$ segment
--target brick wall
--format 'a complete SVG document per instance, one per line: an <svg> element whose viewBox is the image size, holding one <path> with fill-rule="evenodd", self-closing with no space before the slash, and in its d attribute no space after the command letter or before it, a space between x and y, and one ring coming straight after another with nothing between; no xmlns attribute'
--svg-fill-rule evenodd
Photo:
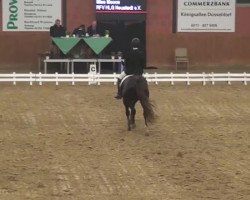
<svg viewBox="0 0 250 200"><path fill-rule="evenodd" d="M173 0L147 0L147 13L146 36L147 58L147 66L153 65L163 67L174 67L174 49L177 47L187 47L191 61L191 65L196 66L204 66L219 65L223 66L230 65L249 65L250 61L250 28L249 24L250 14L250 7L242 6L237 6L236 11L236 33L173 33L172 29L173 13ZM0 69L6 68L37 69L37 53L45 51L49 49L50 42L49 37L49 33L39 32L2 32L0 29ZM90 25L95 16L93 0L67 0L66 18L67 28L70 32L76 27L81 24ZM0 27L2 24L2 1L0 1Z"/></svg>

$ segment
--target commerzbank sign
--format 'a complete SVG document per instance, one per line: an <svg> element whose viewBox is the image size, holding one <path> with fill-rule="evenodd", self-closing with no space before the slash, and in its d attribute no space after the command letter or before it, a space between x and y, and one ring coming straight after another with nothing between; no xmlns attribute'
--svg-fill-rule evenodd
<svg viewBox="0 0 250 200"><path fill-rule="evenodd" d="M56 19L61 19L61 0L2 0L2 14L3 12L2 23L3 31L48 31L49 27L53 25Z"/></svg>
<svg viewBox="0 0 250 200"><path fill-rule="evenodd" d="M178 0L177 23L177 31L180 32L235 32L235 0Z"/></svg>

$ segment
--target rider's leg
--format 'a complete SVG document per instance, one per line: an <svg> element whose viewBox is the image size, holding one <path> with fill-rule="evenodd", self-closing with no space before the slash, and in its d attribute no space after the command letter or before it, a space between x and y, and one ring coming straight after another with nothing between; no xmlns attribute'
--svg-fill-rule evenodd
<svg viewBox="0 0 250 200"><path fill-rule="evenodd" d="M114 97L117 99L121 99L122 97L120 83L121 83L121 79L118 78L117 83L117 95Z"/></svg>
<svg viewBox="0 0 250 200"><path fill-rule="evenodd" d="M120 75L117 80L117 95L114 97L117 99L121 99L122 97L122 93L120 85L121 81L126 75L124 71L120 74Z"/></svg>

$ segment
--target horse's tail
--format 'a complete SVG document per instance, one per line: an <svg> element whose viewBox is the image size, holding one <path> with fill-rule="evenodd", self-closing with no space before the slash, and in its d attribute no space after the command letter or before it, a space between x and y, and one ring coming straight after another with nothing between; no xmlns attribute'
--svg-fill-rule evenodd
<svg viewBox="0 0 250 200"><path fill-rule="evenodd" d="M143 77L138 77L137 82L138 87L137 88L137 92L138 98L141 104L143 109L143 113L145 121L146 126L147 124L148 123L153 123L155 120L154 106L152 102L149 98L149 94L148 85L146 79Z"/></svg>

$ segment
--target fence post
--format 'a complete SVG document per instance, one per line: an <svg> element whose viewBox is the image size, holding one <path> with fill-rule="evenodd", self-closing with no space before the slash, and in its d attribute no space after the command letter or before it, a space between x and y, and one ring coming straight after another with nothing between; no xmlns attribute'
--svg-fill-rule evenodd
<svg viewBox="0 0 250 200"><path fill-rule="evenodd" d="M230 76L230 72L228 72L228 85L231 85Z"/></svg>
<svg viewBox="0 0 250 200"><path fill-rule="evenodd" d="M88 85L90 85L90 73L88 73Z"/></svg>
<svg viewBox="0 0 250 200"><path fill-rule="evenodd" d="M75 79L74 74L74 72L72 72L71 76L72 74L72 85L75 85L74 77Z"/></svg>
<svg viewBox="0 0 250 200"><path fill-rule="evenodd" d="M33 85L32 76L32 72L30 72L30 85Z"/></svg>
<svg viewBox="0 0 250 200"><path fill-rule="evenodd" d="M155 80L155 84L158 85L157 76L157 72L154 73Z"/></svg>
<svg viewBox="0 0 250 200"><path fill-rule="evenodd" d="M42 85L41 72L39 72L39 85Z"/></svg>
<svg viewBox="0 0 250 200"><path fill-rule="evenodd" d="M57 86L58 84L58 72L55 72L56 84Z"/></svg>
<svg viewBox="0 0 250 200"><path fill-rule="evenodd" d="M96 77L98 74L97 80L98 78L97 85L101 85L100 80L100 73L96 74L96 75L94 74L93 76L95 81Z"/></svg>
<svg viewBox="0 0 250 200"><path fill-rule="evenodd" d="M186 72L187 78L187 85L190 85L190 81L189 72Z"/></svg>
<svg viewBox="0 0 250 200"><path fill-rule="evenodd" d="M171 85L174 85L173 76L173 72L169 73L171 74Z"/></svg>
<svg viewBox="0 0 250 200"><path fill-rule="evenodd" d="M244 85L247 85L247 76L245 71L244 74Z"/></svg>
<svg viewBox="0 0 250 200"><path fill-rule="evenodd" d="M17 73L13 72L13 85L16 85L16 78L15 74Z"/></svg>
<svg viewBox="0 0 250 200"><path fill-rule="evenodd" d="M212 78L211 76L212 84L213 86L215 84L214 79L214 72L212 72L211 74Z"/></svg>
<svg viewBox="0 0 250 200"><path fill-rule="evenodd" d="M206 85L205 72L202 73L203 77L203 86L205 86Z"/></svg>

